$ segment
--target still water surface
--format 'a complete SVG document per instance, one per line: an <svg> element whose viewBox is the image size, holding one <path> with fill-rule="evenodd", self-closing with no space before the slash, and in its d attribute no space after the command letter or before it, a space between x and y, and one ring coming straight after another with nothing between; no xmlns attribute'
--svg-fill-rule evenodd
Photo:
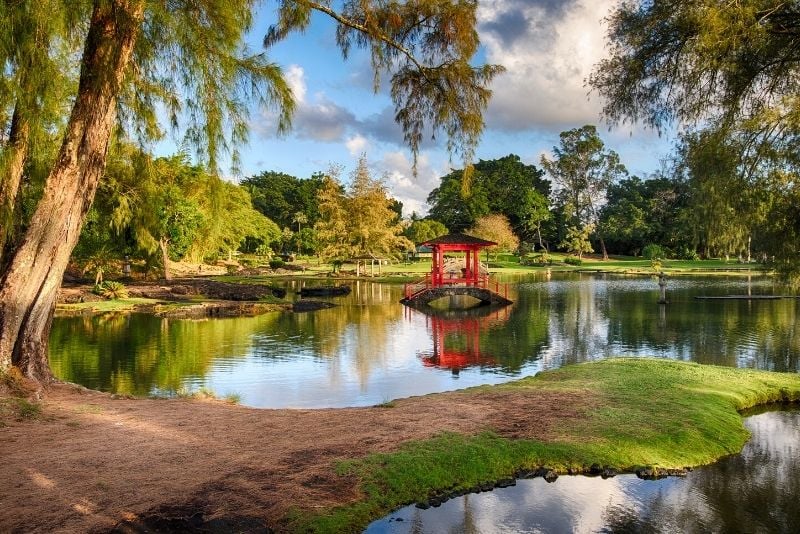
<svg viewBox="0 0 800 534"><path fill-rule="evenodd" d="M799 300L695 300L697 295L780 294L787 292L768 279L726 278L672 278L668 286L669 306L657 306L658 286L654 278L590 274L555 273L549 278L541 273L512 281L509 296L515 304L496 312L472 314L458 319L427 315L401 306L402 286L357 281L350 296L331 299L340 306L309 313L272 313L257 317L195 321L158 318L138 313L55 319L50 342L51 364L57 376L95 389L140 395L189 391L204 387L221 396L236 394L245 405L264 407L329 407L373 405L397 398L505 381L563 365L612 356L657 356L715 364L795 372L800 370ZM296 283L289 286L290 294L300 288Z"/></svg>
<svg viewBox="0 0 800 534"><path fill-rule="evenodd" d="M606 533L649 532L679 533L699 532L800 533L800 509L797 499L800 494L800 411L794 407L749 417L744 422L753 435L741 453L689 473L686 478L669 478L656 481L641 480L630 474L604 480L598 477L562 476L550 485L541 478L518 481L516 486L485 493L468 495L445 502L441 507L421 510L410 505L367 527L367 534L387 533L396 534L455 533L602 532Z"/></svg>

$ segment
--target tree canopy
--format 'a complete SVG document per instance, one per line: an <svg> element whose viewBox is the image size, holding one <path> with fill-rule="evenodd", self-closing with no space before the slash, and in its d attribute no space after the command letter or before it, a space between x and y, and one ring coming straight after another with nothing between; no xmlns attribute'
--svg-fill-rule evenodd
<svg viewBox="0 0 800 534"><path fill-rule="evenodd" d="M219 154L229 149L236 164L236 146L247 138L249 106L255 102L278 111L279 128L287 129L294 106L293 94L280 69L262 53L253 53L242 46L243 36L252 29L255 0L181 0L161 3L142 0L94 0L90 3L49 0L45 2L5 2L0 9L0 21L23 20L30 6L33 20L58 20L56 25L38 24L43 41L38 45L29 38L2 38L3 82L0 91L0 129L10 129L14 108L25 112L25 118L37 124L30 131L47 131L46 122L35 112L27 113L25 72L36 74L47 88L61 82L56 77L48 78L47 69L28 68L15 58L25 58L25 50L37 45L43 57L57 57L49 42L70 42L61 35L66 27L85 35L84 45L71 48L55 62L63 73L78 75L77 88L63 100L72 110L58 116L65 126L48 130L62 142L47 164L48 172L27 219L4 238L11 243L0 267L0 370L16 364L31 378L47 381L51 376L47 359L47 341L57 288L101 180L113 131L124 132L131 138L153 140L163 135L155 109L166 109L172 126L182 125L185 141L215 171ZM369 50L376 84L385 72L391 77L391 95L399 122L415 159L425 131L445 131L449 149L469 160L483 128L483 114L491 93L487 86L502 67L471 64L478 47L475 0L410 0L406 2L347 0L334 8L328 1L278 0L278 22L266 31L265 44L268 48L292 32L307 29L313 11L332 17L338 24L336 43L346 57L353 47ZM3 165L0 190L11 200L0 198L0 216L6 217L19 202L15 165ZM30 144L10 143L3 137L0 160L11 160L20 147L30 155Z"/></svg>
<svg viewBox="0 0 800 534"><path fill-rule="evenodd" d="M349 258L366 256L383 257L398 257L404 252L413 248L413 244L402 234L403 229L393 209L394 201L388 194L381 180L371 177L366 158L362 156L350 177L350 183L346 188L341 186L335 172L324 178L323 185L318 194L320 212L322 216L316 224L317 237L321 247L321 253L325 258L342 260Z"/></svg>
<svg viewBox="0 0 800 534"><path fill-rule="evenodd" d="M283 173L271 171L266 171L259 174L245 178L239 183L250 192L254 208L272 220L281 228L297 226L296 214L300 213L307 219L301 224L313 226L319 219L320 215L317 202L317 194L323 183L323 173L315 173L310 178L302 179Z"/></svg>
<svg viewBox="0 0 800 534"><path fill-rule="evenodd" d="M475 226L467 231L467 234L497 243L486 249L495 252L513 252L519 247L519 239L514 233L507 217L501 214L491 214L480 217L476 222Z"/></svg>
<svg viewBox="0 0 800 534"><path fill-rule="evenodd" d="M743 117L752 117L771 109L779 121L796 122L800 110L796 96L800 87L800 56L797 52L800 23L796 3L765 0L746 0L733 3L721 3L714 0L683 1L679 0L646 1L638 0L620 3L608 18L610 55L598 64L589 79L589 84L606 99L604 113L611 121L639 120L660 129L674 121L689 122L720 115L727 120Z"/></svg>
<svg viewBox="0 0 800 534"><path fill-rule="evenodd" d="M534 165L523 164L518 155L511 154L495 160L481 160L473 166L469 187L465 187L464 170L455 170L442 177L440 185L429 193L427 201L430 206L429 217L439 221L452 231L463 231L473 226L480 217L493 213L498 213L506 216L518 237L529 238L536 230L537 224L530 222L538 217L533 213L547 204L547 200L550 190L550 184L542 178L544 173Z"/></svg>
<svg viewBox="0 0 800 534"><path fill-rule="evenodd" d="M755 232L753 221L761 220L762 244L786 274L800 274L800 265L796 252L800 241L786 242L797 235L790 205L797 196L797 154L800 148L800 101L796 96L800 87L800 56L797 52L800 33L800 17L796 3L754 0L726 3L703 0L692 2L669 0L659 2L637 1L620 3L609 17L610 57L598 63L588 82L606 101L603 114L613 122L640 121L661 130L676 122L695 127L696 131L685 135L680 152L682 169L691 169L692 187L697 189L696 199L706 198L694 210L708 210L702 219L719 230L705 229L708 246L721 250L740 250Z"/></svg>

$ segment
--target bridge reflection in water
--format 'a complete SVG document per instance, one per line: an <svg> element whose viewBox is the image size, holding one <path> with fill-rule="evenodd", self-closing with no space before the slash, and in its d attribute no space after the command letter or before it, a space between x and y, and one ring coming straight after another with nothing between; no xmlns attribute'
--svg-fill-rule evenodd
<svg viewBox="0 0 800 534"><path fill-rule="evenodd" d="M505 306L500 308L483 306L463 309L440 309L427 306L418 308L405 307L407 319L416 314L423 314L432 338L432 349L417 353L424 366L451 370L454 376L458 376L459 372L466 368L498 365L495 357L481 350L481 334L508 321L511 307Z"/></svg>

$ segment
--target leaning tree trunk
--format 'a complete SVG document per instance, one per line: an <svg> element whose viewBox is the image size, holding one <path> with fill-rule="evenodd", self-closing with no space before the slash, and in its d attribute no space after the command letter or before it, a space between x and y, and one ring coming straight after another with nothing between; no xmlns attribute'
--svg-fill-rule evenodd
<svg viewBox="0 0 800 534"><path fill-rule="evenodd" d="M609 258L602 234L598 233L598 237L600 242L603 260L607 261Z"/></svg>
<svg viewBox="0 0 800 534"><path fill-rule="evenodd" d="M164 279L167 281L171 281L172 279L171 273L169 267L169 240L165 238L161 238L159 241L159 245L162 257L163 266L164 272Z"/></svg>
<svg viewBox="0 0 800 534"><path fill-rule="evenodd" d="M94 6L82 60L78 92L57 159L47 179L43 193L26 231L2 275L0 286L0 371L14 364L28 377L46 383L52 380L47 348L56 296L72 250L77 242L82 224L94 197L105 163L110 136L115 121L116 101L143 15L143 0L124 0L110 1L96 0Z"/></svg>

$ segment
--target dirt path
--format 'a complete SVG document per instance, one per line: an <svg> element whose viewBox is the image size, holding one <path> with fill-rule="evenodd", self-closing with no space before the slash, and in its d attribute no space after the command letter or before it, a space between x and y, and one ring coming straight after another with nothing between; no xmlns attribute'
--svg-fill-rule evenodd
<svg viewBox="0 0 800 534"><path fill-rule="evenodd" d="M108 530L123 521L155 514L168 515L197 511L207 519L246 518L279 531L286 512L294 507L310 511L359 499L357 480L336 475L333 468L335 460L360 457L375 451L390 451L405 441L425 438L446 430L470 434L489 429L512 437L552 438L554 422L580 418L588 401L584 396L513 390L491 389L477 393L452 392L396 401L392 407L325 410L262 410L211 402L180 400L127 400L59 384L48 391L38 420L0 422L0 532L79 532Z"/></svg>

